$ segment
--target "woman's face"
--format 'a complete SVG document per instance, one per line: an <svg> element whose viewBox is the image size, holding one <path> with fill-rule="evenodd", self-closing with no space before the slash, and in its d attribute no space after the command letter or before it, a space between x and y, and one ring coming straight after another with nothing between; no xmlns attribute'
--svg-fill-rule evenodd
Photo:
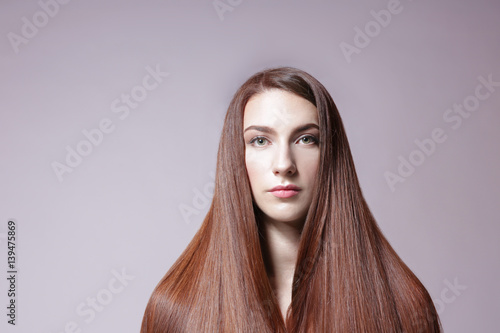
<svg viewBox="0 0 500 333"><path fill-rule="evenodd" d="M305 99L287 91L276 89L272 89L256 95L252 96L246 105L244 112L244 125L245 155L246 167L254 200L268 221L280 221L301 225L304 221L315 191L314 184L319 162L319 126L316 106ZM288 186L292 189L274 190L276 186Z"/></svg>

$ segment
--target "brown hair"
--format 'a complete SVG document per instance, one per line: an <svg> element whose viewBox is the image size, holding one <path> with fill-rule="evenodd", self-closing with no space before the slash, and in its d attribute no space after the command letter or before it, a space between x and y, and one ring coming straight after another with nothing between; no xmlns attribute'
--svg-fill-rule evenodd
<svg viewBox="0 0 500 333"><path fill-rule="evenodd" d="M362 194L344 127L336 106L324 86L308 73L291 67L281 67L261 71L248 79L236 92L227 111L218 150L214 196L209 210L200 228L185 250L154 289L146 308L142 323L141 333L164 332L379 332L441 332L441 324L431 298L423 285L396 253L381 232ZM284 321L266 272L261 244L259 211L252 201L251 190L245 166L245 148L243 136L243 115L246 102L255 94L275 88L291 92L308 100L317 107L320 131L320 163L316 180L317 188L307 215L301 236L292 289L292 301Z"/></svg>

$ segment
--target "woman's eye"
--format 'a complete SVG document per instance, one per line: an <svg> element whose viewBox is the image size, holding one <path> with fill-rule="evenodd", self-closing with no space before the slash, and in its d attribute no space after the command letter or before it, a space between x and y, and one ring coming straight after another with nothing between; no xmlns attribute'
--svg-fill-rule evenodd
<svg viewBox="0 0 500 333"><path fill-rule="evenodd" d="M308 135L309 136L305 136L299 139L300 140L304 143L307 144L313 144L318 142L318 141L314 136Z"/></svg>
<svg viewBox="0 0 500 333"><path fill-rule="evenodd" d="M264 146L267 141L267 139L263 137L257 137L255 138L250 141L250 144L254 144L254 142L256 142L255 146Z"/></svg>

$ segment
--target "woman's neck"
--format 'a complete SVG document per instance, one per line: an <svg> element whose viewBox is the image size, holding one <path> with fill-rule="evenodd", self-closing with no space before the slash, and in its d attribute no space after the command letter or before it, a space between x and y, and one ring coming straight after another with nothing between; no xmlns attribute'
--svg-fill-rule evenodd
<svg viewBox="0 0 500 333"><path fill-rule="evenodd" d="M302 224L295 224L278 221L273 221L264 218L262 222L263 242L263 254L269 279L272 287L278 299L283 316L285 317L287 309L291 301L291 293L293 278L302 228Z"/></svg>

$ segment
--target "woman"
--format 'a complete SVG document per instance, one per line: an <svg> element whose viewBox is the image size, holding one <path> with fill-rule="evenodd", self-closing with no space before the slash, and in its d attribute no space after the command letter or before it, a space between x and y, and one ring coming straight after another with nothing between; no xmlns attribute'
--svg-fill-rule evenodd
<svg viewBox="0 0 500 333"><path fill-rule="evenodd" d="M362 195L342 121L335 105L327 90L311 75L290 66L261 71L250 78L236 91L227 111L218 152L214 196L208 213L195 237L154 290L144 314L141 332L409 332L441 332L441 325L435 308L427 291L418 279L397 255L379 229Z"/></svg>

